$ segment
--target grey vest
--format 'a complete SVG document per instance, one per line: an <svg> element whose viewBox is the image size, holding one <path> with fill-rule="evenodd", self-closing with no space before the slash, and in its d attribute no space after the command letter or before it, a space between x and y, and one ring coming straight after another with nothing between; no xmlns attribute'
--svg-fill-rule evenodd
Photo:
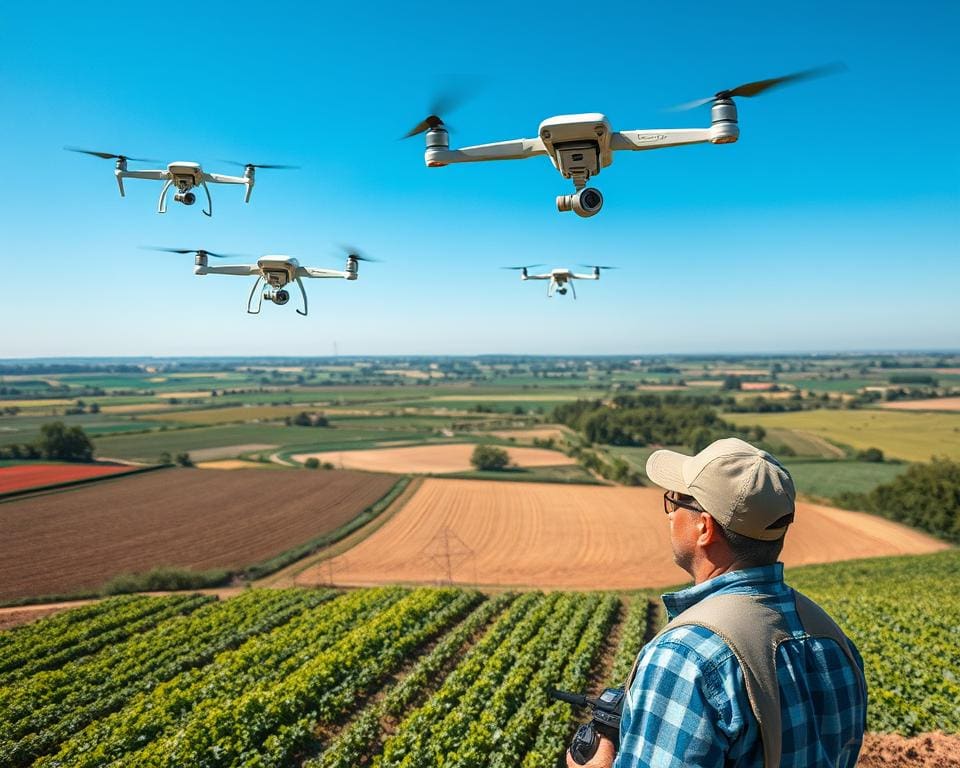
<svg viewBox="0 0 960 768"><path fill-rule="evenodd" d="M792 638L783 615L762 603L760 595L730 594L707 597L679 614L656 635L652 642L668 631L680 626L695 625L704 627L718 635L736 656L743 672L746 691L752 711L758 723L764 755L764 768L780 768L782 733L779 687L776 669L776 656L781 643ZM865 695L865 685L846 637L833 620L814 602L794 590L797 613L807 637L832 639L838 644L847 657L857 677L861 693ZM636 675L638 657L627 679L626 688L630 687Z"/></svg>

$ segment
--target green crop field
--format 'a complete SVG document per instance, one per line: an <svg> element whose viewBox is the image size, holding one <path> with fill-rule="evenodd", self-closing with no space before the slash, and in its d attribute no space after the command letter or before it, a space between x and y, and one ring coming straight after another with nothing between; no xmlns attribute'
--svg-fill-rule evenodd
<svg viewBox="0 0 960 768"><path fill-rule="evenodd" d="M382 768L495 767L554 768L578 720L570 706L547 698L548 686L578 691L622 680L642 642L664 619L647 591L624 595L561 592L484 595L472 590L386 587L338 593L334 590L249 590L228 601L189 596L112 598L0 634L0 764L14 766L188 765L347 768L371 761ZM955 588L960 552L952 550L933 555L882 559L790 569L786 581L822 603L855 642L864 658L869 692L869 729L909 735L934 730L960 732L960 658L956 654L960 599Z"/></svg>
<svg viewBox="0 0 960 768"><path fill-rule="evenodd" d="M747 426L757 424L766 428L799 430L858 449L877 447L888 457L911 461L928 461L932 455L943 455L960 460L960 414L892 412L877 409L851 410L832 410L822 409L787 413L757 414L725 414L722 418L735 424Z"/></svg>
<svg viewBox="0 0 960 768"><path fill-rule="evenodd" d="M878 485L888 483L907 469L909 465L905 463L873 463L848 460L842 461L820 460L803 460L786 458L784 462L793 477L798 493L822 499L830 499L843 492L867 493Z"/></svg>

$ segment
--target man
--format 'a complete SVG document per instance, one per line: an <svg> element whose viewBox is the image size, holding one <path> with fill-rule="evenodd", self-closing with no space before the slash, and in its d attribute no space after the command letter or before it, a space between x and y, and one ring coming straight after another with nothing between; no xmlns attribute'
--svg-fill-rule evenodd
<svg viewBox="0 0 960 768"><path fill-rule="evenodd" d="M786 531L794 516L795 489L788 471L772 456L737 438L718 440L693 457L666 450L654 451L646 465L647 476L666 490L664 497L675 561L694 578L694 586L662 597L671 623L641 650L628 684L621 724L619 752L604 738L587 766L598 768L734 766L757 768L851 768L856 764L866 724L866 691L862 660L853 645L821 609L783 583L783 564L778 562ZM577 766L568 752L567 766Z"/></svg>

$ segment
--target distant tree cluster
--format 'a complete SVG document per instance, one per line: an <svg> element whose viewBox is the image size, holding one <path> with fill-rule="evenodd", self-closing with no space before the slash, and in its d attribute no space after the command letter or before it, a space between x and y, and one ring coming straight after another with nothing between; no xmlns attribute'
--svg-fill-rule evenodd
<svg viewBox="0 0 960 768"><path fill-rule="evenodd" d="M902 474L889 483L878 486L868 493L842 493L834 501L843 507L871 512L934 534L954 543L960 543L960 463L944 457L936 457L929 463L912 465Z"/></svg>
<svg viewBox="0 0 960 768"><path fill-rule="evenodd" d="M715 409L706 401L688 397L669 394L661 397L654 395L628 395L618 396L608 403L597 400L581 400L557 406L554 410L554 419L582 433L589 442L622 446L668 445L684 445L697 452L721 437L740 437L747 440L761 441L766 435L761 427L739 428L720 419Z"/></svg>
<svg viewBox="0 0 960 768"><path fill-rule="evenodd" d="M303 411L292 417L288 416L284 420L287 426L322 427L330 427L329 420L323 413L312 413Z"/></svg>
<svg viewBox="0 0 960 768"><path fill-rule="evenodd" d="M477 445L471 457L471 464L478 470L489 470L498 471L506 469L509 464L509 457L507 453L504 449L491 445Z"/></svg>
<svg viewBox="0 0 960 768"><path fill-rule="evenodd" d="M89 462L93 460L93 444L80 426L67 427L61 420L41 425L41 436L35 443L0 447L0 459L46 459L60 461Z"/></svg>

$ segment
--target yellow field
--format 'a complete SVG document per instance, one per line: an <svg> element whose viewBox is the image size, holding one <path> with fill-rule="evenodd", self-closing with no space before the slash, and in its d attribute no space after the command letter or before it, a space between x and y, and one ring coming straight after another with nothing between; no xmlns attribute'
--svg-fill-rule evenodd
<svg viewBox="0 0 960 768"><path fill-rule="evenodd" d="M150 412L167 409L173 407L168 403L140 403L138 404L129 404L109 405L101 406L101 413L117 413L124 414Z"/></svg>
<svg viewBox="0 0 960 768"><path fill-rule="evenodd" d="M56 406L75 405L76 399L23 399L21 400L6 400L2 401L3 406L8 407L31 408L36 408L50 406Z"/></svg>
<svg viewBox="0 0 960 768"><path fill-rule="evenodd" d="M789 413L757 414L724 414L723 419L744 426L758 425L768 428L790 429L828 439L860 449L876 447L882 450L887 457L911 461L928 461L934 455L944 455L960 461L960 413L941 413L894 411L876 409L862 410L831 410L822 409Z"/></svg>
<svg viewBox="0 0 960 768"><path fill-rule="evenodd" d="M226 470L247 469L256 469L265 467L262 463L240 460L221 460L215 461L200 462L195 464L196 467L202 469Z"/></svg>
<svg viewBox="0 0 960 768"><path fill-rule="evenodd" d="M476 446L472 444L437 444L368 450L336 451L298 454L290 458L301 463L314 456L321 462L328 462L339 468L393 473L438 474L467 471L473 469L470 458ZM576 464L575 460L557 451L518 447L505 448L512 464L523 467L555 466Z"/></svg>
<svg viewBox="0 0 960 768"><path fill-rule="evenodd" d="M960 411L960 397L945 397L928 399L895 401L883 404L884 408L892 410L923 411L946 411L953 412Z"/></svg>
<svg viewBox="0 0 960 768"><path fill-rule="evenodd" d="M649 488L604 487L428 478L402 509L373 534L342 555L302 572L296 581L307 584L333 581L344 586L395 583L434 583L451 579L453 583L574 589L625 589L668 586L688 581L687 574L674 564L660 490ZM799 504L796 521L789 531L782 559L788 566L887 555L930 552L948 548L946 544L880 517L810 504Z"/></svg>

